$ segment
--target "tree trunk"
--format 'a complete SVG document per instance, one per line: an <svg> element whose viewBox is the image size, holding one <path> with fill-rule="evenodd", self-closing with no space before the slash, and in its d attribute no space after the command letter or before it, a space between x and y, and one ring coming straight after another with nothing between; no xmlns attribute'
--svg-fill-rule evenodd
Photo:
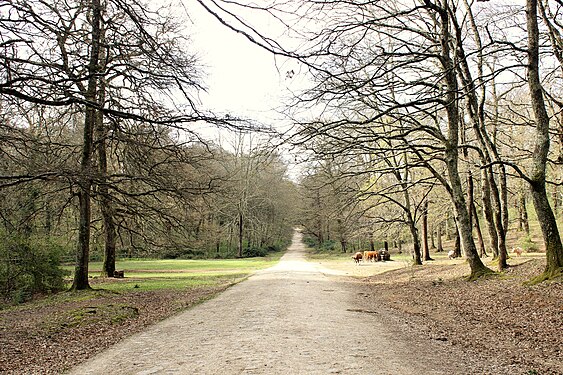
<svg viewBox="0 0 563 375"><path fill-rule="evenodd" d="M107 144L108 130L105 126L103 120L103 111L97 111L96 116L96 141L98 149L98 166L100 174L98 184L98 192L100 195L100 209L102 215L105 245L104 248L104 261L102 271L102 275L108 277L113 277L116 269L115 265L116 259L116 234L113 205L107 184L107 176L108 172L107 159ZM99 84L98 100L101 106L105 101L105 84L103 78Z"/></svg>
<svg viewBox="0 0 563 375"><path fill-rule="evenodd" d="M425 200L424 205L423 203L422 225L422 235L423 253L423 257L424 261L429 261L434 260L430 257L430 253L428 241L428 200Z"/></svg>
<svg viewBox="0 0 563 375"><path fill-rule="evenodd" d="M489 181L491 189L491 194L493 206L494 221L497 234L498 258L498 268L500 272L508 267L507 262L506 235L504 228L503 219L503 212L502 205L500 199L500 193L496 184L494 180L492 169L488 171L489 177Z"/></svg>
<svg viewBox="0 0 563 375"><path fill-rule="evenodd" d="M523 225L524 230L528 236L530 235L530 231L528 218L525 193L524 195L523 191L520 195L520 203L519 207L521 216L521 220Z"/></svg>
<svg viewBox="0 0 563 375"><path fill-rule="evenodd" d="M430 238L431 242L430 245L432 249L436 249L435 236L435 232L432 227L432 229L430 231Z"/></svg>
<svg viewBox="0 0 563 375"><path fill-rule="evenodd" d="M489 236L489 244L490 250L493 255L493 259L496 259L498 256L498 237L494 222L494 219L490 194L490 188L489 181L487 176L487 172L484 168L481 174L482 194L483 214L487 228Z"/></svg>
<svg viewBox="0 0 563 375"><path fill-rule="evenodd" d="M461 247L461 238L459 232L456 235L454 243L454 257L459 258L457 257L461 257L461 252L462 254Z"/></svg>
<svg viewBox="0 0 563 375"><path fill-rule="evenodd" d="M519 232L523 231L523 222L522 207L520 203L520 199L521 191L520 193L519 191L518 196L515 201L515 207L518 213L517 218L517 231Z"/></svg>
<svg viewBox="0 0 563 375"><path fill-rule="evenodd" d="M408 225L413 243L413 261L414 265L422 265L421 247L417 229L413 219L411 215L407 215L407 225Z"/></svg>
<svg viewBox="0 0 563 375"><path fill-rule="evenodd" d="M446 240L451 240L452 236L451 238L450 220L450 217L449 210L446 215L445 226L445 230Z"/></svg>
<svg viewBox="0 0 563 375"><path fill-rule="evenodd" d="M458 153L459 127L460 121L458 107L458 100L457 95L459 91L455 68L450 51L449 12L445 9L440 9L439 15L440 19L441 36L440 40L441 54L441 62L443 66L444 79L447 89L445 100L445 107L447 113L448 133L448 138L445 144L444 158L450 183L450 195L454 206L454 210L456 217L456 221L459 227L460 240L471 270L470 280L477 278L492 271L484 265L478 255L472 235L472 230L469 219L469 215L462 187L461 180L458 168Z"/></svg>
<svg viewBox="0 0 563 375"><path fill-rule="evenodd" d="M528 81L531 100L536 126L535 146L533 156L533 168L530 180L531 189L534 205L542 233L546 251L546 266L544 274L540 276L540 280L554 277L563 273L563 248L555 217L549 203L545 183L547 158L550 146L549 117L544 102L539 70L539 33L537 17L537 0L527 0L526 8L527 12L528 46Z"/></svg>
<svg viewBox="0 0 563 375"><path fill-rule="evenodd" d="M468 170L467 183L467 205L469 216L469 221L470 225L473 225L473 212L472 207L474 203L474 185L473 181L472 172Z"/></svg>
<svg viewBox="0 0 563 375"><path fill-rule="evenodd" d="M92 176L93 142L93 135L96 122L96 109L88 105L85 110L85 114L81 163L81 167L78 185L79 185L79 220L78 243L76 263L72 290L82 290L90 288L88 278L88 268L90 245L91 198ZM91 34L92 38L92 44L88 69L89 76L87 92L84 98L91 103L96 103L97 96L100 46L101 34L101 9L100 0L92 0L92 30Z"/></svg>
<svg viewBox="0 0 563 375"><path fill-rule="evenodd" d="M439 223L437 229L437 252L442 252L444 251L442 243L442 225L443 224Z"/></svg>
<svg viewBox="0 0 563 375"><path fill-rule="evenodd" d="M472 204L471 210L472 210L474 218L474 226L476 230L478 240L479 250L479 256L482 257L487 257L487 255L483 237L479 220L475 204Z"/></svg>
<svg viewBox="0 0 563 375"><path fill-rule="evenodd" d="M243 214L239 212L238 223L238 241L237 256L242 259L243 253Z"/></svg>
<svg viewBox="0 0 563 375"><path fill-rule="evenodd" d="M558 215L559 205L558 186L556 185L555 184L552 188L552 193L553 211L556 218Z"/></svg>

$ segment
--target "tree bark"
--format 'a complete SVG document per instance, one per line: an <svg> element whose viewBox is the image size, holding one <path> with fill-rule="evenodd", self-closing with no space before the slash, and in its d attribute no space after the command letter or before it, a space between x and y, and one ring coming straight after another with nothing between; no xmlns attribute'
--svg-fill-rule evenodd
<svg viewBox="0 0 563 375"><path fill-rule="evenodd" d="M238 241L237 256L242 259L243 253L243 214L239 212L238 223Z"/></svg>
<svg viewBox="0 0 563 375"><path fill-rule="evenodd" d="M544 102L539 70L539 33L537 15L537 0L527 0L526 6L527 16L528 44L528 82L536 129L535 144L533 156L533 168L530 180L531 190L535 209L541 229L546 250L546 268L540 279L546 279L563 274L563 248L555 217L549 203L545 184L546 176L546 164L550 145L549 118Z"/></svg>
<svg viewBox="0 0 563 375"><path fill-rule="evenodd" d="M526 202L526 197L525 195L522 191L520 194L520 202L519 206L521 217L521 219L524 230L528 236L530 235L530 231L528 218Z"/></svg>
<svg viewBox="0 0 563 375"><path fill-rule="evenodd" d="M479 256L482 257L487 256L486 250L482 233L478 215L477 216L477 212L475 204L473 202L471 209L473 213L474 219L474 226L476 230L479 248Z"/></svg>
<svg viewBox="0 0 563 375"><path fill-rule="evenodd" d="M85 109L85 114L81 163L81 167L78 185L79 185L79 220L78 243L76 263L72 290L82 290L90 288L88 278L88 268L90 245L91 195L92 181L93 135L96 122L96 109L89 105ZM92 10L92 29L91 33L92 41L88 70L89 75L87 91L85 98L88 102L95 103L97 98L99 63L101 32L101 9L100 0L92 0L91 8Z"/></svg>
<svg viewBox="0 0 563 375"><path fill-rule="evenodd" d="M484 168L481 174L482 198L483 210L483 214L488 232L489 236L489 248L493 255L493 259L496 259L498 256L498 235L495 227L492 206L490 195L490 188L489 181L487 176L487 172Z"/></svg>
<svg viewBox="0 0 563 375"><path fill-rule="evenodd" d="M460 240L471 270L470 280L477 278L492 271L484 265L478 255L472 235L472 230L469 219L469 215L463 192L458 166L458 151L459 127L460 121L458 107L458 86L455 67L450 52L449 13L446 9L438 9L440 20L441 36L440 40L441 54L441 61L444 74L444 78L447 89L445 103L448 127L448 138L445 144L444 158L451 189L450 194L453 202L456 219L459 229Z"/></svg>
<svg viewBox="0 0 563 375"><path fill-rule="evenodd" d="M437 229L437 252L442 252L444 251L442 241L442 225L443 224L439 223Z"/></svg>
<svg viewBox="0 0 563 375"><path fill-rule="evenodd" d="M430 257L430 253L428 241L428 200L425 200L423 207L422 222L422 235L423 253L424 261L429 261L434 260Z"/></svg>
<svg viewBox="0 0 563 375"><path fill-rule="evenodd" d="M107 183L108 168L107 155L107 144L108 130L104 123L104 119L103 112L98 110L96 113L96 142L98 154L98 167L99 171L98 186L98 192L100 196L100 210L102 215L104 235L104 260L102 270L102 275L108 277L113 277L116 269L115 265L116 259L116 230L114 220L114 213L112 200L109 191ZM105 101L105 83L102 78L99 83L98 101L102 106Z"/></svg>

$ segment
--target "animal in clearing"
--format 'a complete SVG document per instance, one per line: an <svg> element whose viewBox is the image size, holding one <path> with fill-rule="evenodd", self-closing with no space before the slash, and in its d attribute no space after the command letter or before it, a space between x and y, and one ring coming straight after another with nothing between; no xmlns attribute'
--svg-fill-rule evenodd
<svg viewBox="0 0 563 375"><path fill-rule="evenodd" d="M364 251L363 256L366 261L378 261L380 260L380 256L378 252L376 251Z"/></svg>
<svg viewBox="0 0 563 375"><path fill-rule="evenodd" d="M358 264L359 264L363 257L363 254L360 252L356 252L352 257L357 265Z"/></svg>
<svg viewBox="0 0 563 375"><path fill-rule="evenodd" d="M378 253L378 260L386 261L391 260L390 254L389 251L388 251L384 249L380 249Z"/></svg>
<svg viewBox="0 0 563 375"><path fill-rule="evenodd" d="M523 251L523 249L519 247L516 247L512 249L512 252L516 254L517 256L521 256L521 255Z"/></svg>
<svg viewBox="0 0 563 375"><path fill-rule="evenodd" d="M454 250L450 250L448 253L448 257L449 259L453 259L457 256L455 256L455 252Z"/></svg>

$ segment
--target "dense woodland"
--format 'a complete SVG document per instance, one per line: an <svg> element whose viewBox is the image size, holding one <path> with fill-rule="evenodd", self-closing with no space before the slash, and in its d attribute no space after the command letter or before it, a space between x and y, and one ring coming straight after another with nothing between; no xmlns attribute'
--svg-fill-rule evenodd
<svg viewBox="0 0 563 375"><path fill-rule="evenodd" d="M562 275L563 249L559 232L563 153L563 101L560 94L563 63L562 1L528 0L519 5L465 0L343 1L290 1L259 4L231 1L194 1L224 24L293 67L286 77L299 82L286 104L285 114L293 130L275 135L275 124L256 124L250 120L210 113L196 99L205 87L204 71L189 40L189 24L174 7L120 0L26 1L12 0L0 4L0 195L0 282L4 299L23 299L37 290L59 290L63 284L59 263L76 259L72 289L88 289L88 260L104 260L104 275L113 276L116 257L235 257L263 255L284 246L294 225L301 225L319 247L338 247L342 252L381 246L381 240L412 252L415 265L430 259L429 247L441 248L442 237L455 238L457 255L467 258L472 278L493 272L482 263L481 256L495 256L501 271L508 266L507 232L521 229L521 246L531 250L529 217L535 218L546 254L546 268L541 280ZM272 148L266 138L276 136L299 153L303 172L298 185L289 180L280 148ZM224 145L207 139L200 130L210 126L231 134ZM264 19L278 27L261 28Z"/></svg>

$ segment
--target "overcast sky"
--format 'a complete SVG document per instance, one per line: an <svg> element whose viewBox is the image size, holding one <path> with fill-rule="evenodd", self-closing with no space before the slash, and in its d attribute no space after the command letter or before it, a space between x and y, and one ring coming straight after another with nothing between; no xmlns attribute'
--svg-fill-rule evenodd
<svg viewBox="0 0 563 375"><path fill-rule="evenodd" d="M279 118L272 110L278 107L288 82L285 76L284 64L276 60L273 55L252 44L241 35L233 32L222 25L193 0L183 0L193 24L188 27L195 49L198 53L208 75L204 82L208 88L208 94L201 94L203 108L209 108L218 111L255 118L261 121L271 122Z"/></svg>

